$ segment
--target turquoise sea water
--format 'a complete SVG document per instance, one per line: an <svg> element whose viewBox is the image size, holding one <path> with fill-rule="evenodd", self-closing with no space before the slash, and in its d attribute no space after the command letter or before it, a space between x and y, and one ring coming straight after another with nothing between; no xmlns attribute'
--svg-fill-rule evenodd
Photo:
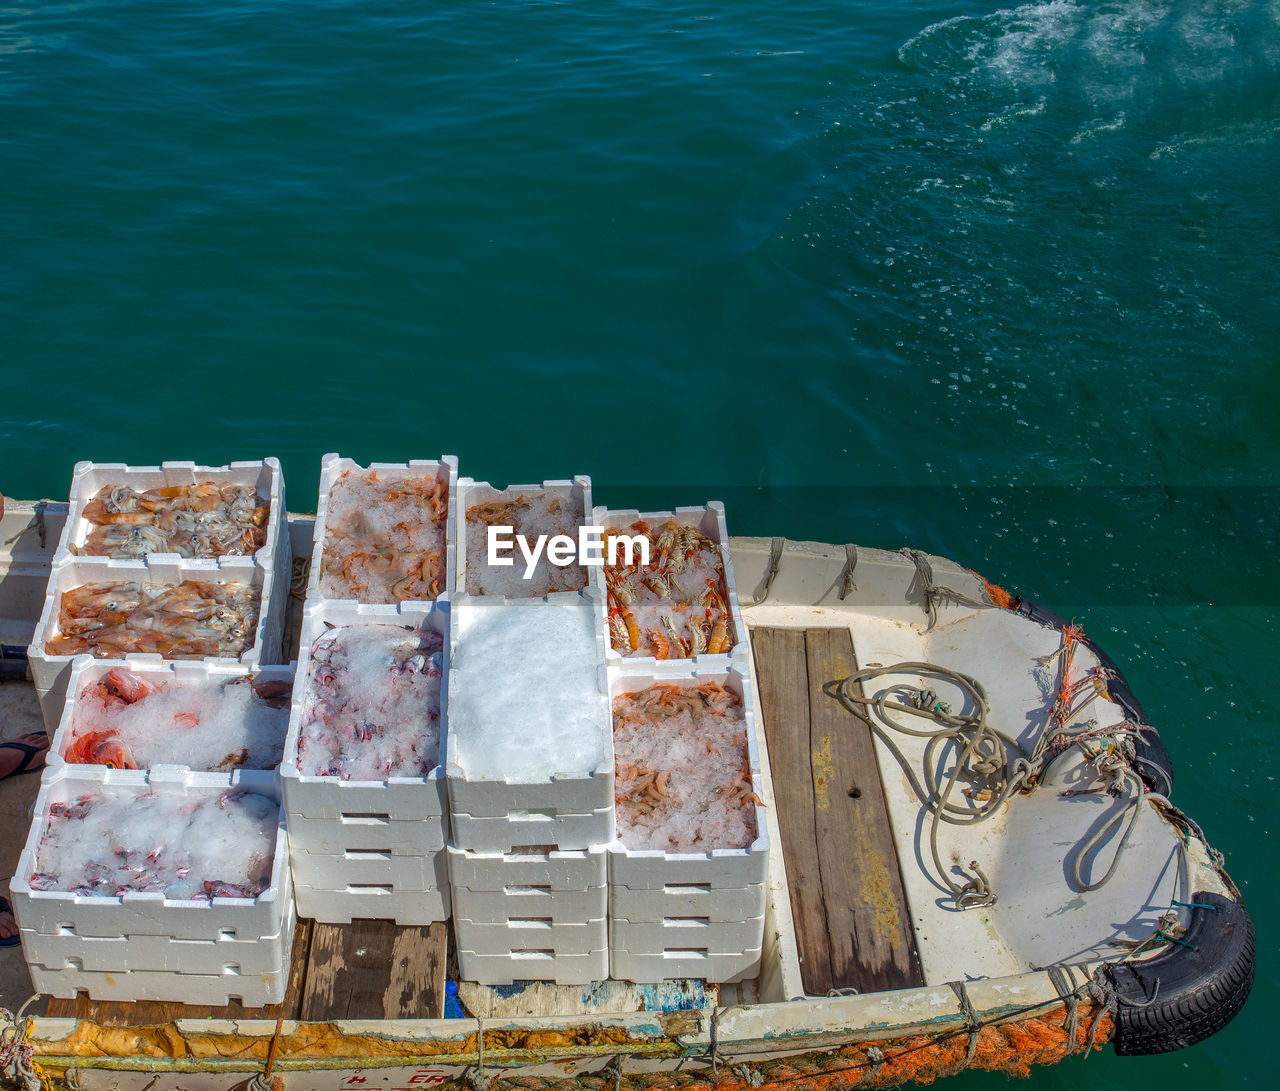
<svg viewBox="0 0 1280 1091"><path fill-rule="evenodd" d="M923 548L949 556L1080 621L1122 665L1179 764L1175 796L1224 852L1259 927L1258 983L1243 1016L1204 1046L1158 1059L1091 1058L1036 1073L1035 1085L1221 1087L1273 1081L1262 1045L1277 998L1276 717L1280 429L1280 5L1274 0L1062 0L1018 6L997 0L558 2L40 2L21 0L0 10L0 490L17 497L65 496L74 462L281 457L293 509L313 508L320 454L332 449L363 461L458 454L463 473L498 484L590 473L599 501L625 507L725 499L731 532ZM955 1086L996 1085L1003 1076L967 1076Z"/></svg>

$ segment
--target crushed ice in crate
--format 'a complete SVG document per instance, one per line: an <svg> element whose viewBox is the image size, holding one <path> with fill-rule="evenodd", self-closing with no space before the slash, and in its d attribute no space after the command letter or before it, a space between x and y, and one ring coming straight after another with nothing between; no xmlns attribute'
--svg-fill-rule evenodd
<svg viewBox="0 0 1280 1091"><path fill-rule="evenodd" d="M327 500L320 591L325 598L354 600L366 603L390 603L403 600L435 600L442 590L445 578L445 539L449 481L434 468L347 470L332 483Z"/></svg>
<svg viewBox="0 0 1280 1091"><path fill-rule="evenodd" d="M528 580L523 577L528 563L514 537L510 538L512 566L492 566L487 563L489 527L512 526L514 535L523 536L533 549L539 535L545 535L548 542L556 535L567 535L577 544L579 527L586 523L586 513L572 495L556 490L498 490L477 486L468 491L467 498L486 497L483 502L469 504L466 510L466 590L468 594L502 596L511 598L540 597L552 592L582 590L588 583L587 570L575 560L565 567L549 563L544 548Z"/></svg>
<svg viewBox="0 0 1280 1091"><path fill-rule="evenodd" d="M746 727L741 697L715 682L698 686L654 685L643 691L618 695L613 702L613 738L616 768L615 791L617 836L628 849L695 852L748 847L757 835L755 806L759 801L753 790L748 758Z"/></svg>
<svg viewBox="0 0 1280 1091"><path fill-rule="evenodd" d="M61 593L58 633L47 642L46 651L54 655L89 654L99 658L121 658L132 653L157 653L166 659L185 659L215 656L236 658L252 646L257 626L260 592L252 583L186 580L176 584L129 581L90 582Z"/></svg>
<svg viewBox="0 0 1280 1091"><path fill-rule="evenodd" d="M32 888L114 898L131 891L162 892L170 900L198 900L213 897L255 897L270 885L280 805L266 796L237 789L178 792L156 792L111 785L91 790L69 801L53 803L45 816L36 855L36 871L27 879Z"/></svg>
<svg viewBox="0 0 1280 1091"><path fill-rule="evenodd" d="M145 676L118 666L81 689L74 708L65 760L73 764L99 764L122 768L148 768L163 764L177 764L201 771L226 770L237 766L250 769L274 769L279 765L288 724L290 685L287 679L271 679L258 675L223 676L200 681L179 681L170 676Z"/></svg>
<svg viewBox="0 0 1280 1091"><path fill-rule="evenodd" d="M82 515L93 527L82 546L71 550L76 553L121 558L137 558L152 552L176 553L185 557L217 557L227 555L251 555L266 545L269 504L259 497L254 486L205 482L162 487L139 493L125 485L106 485L86 504Z"/></svg>
<svg viewBox="0 0 1280 1091"><path fill-rule="evenodd" d="M303 775L337 777L346 780L382 780L388 777L424 777L439 763L441 702L440 697L444 665L443 636L428 628L416 630L394 625L364 625L335 628L318 639L312 647L307 700L299 739L297 765Z"/></svg>
<svg viewBox="0 0 1280 1091"><path fill-rule="evenodd" d="M644 536L650 541L649 565L627 564L605 565L604 575L608 590L609 634L612 646L624 656L652 656L659 659L684 659L703 653L718 654L730 652L736 635L729 611L723 559L719 545L692 525L680 524L672 517L659 530L640 520L627 528L607 527L604 532L606 561L610 536Z"/></svg>
<svg viewBox="0 0 1280 1091"><path fill-rule="evenodd" d="M458 605L453 616L457 634L450 666L449 730L454 741L453 756L467 776L542 779L558 773L585 776L608 762L608 705L599 688L598 617L589 600L509 605L475 603Z"/></svg>

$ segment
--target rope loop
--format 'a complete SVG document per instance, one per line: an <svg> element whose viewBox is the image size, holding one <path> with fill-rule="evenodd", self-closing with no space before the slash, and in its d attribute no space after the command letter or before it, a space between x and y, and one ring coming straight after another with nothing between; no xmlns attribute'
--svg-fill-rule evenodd
<svg viewBox="0 0 1280 1091"><path fill-rule="evenodd" d="M966 984L961 981L953 981L948 983L958 997L968 1030L968 1046L963 1068L966 1069L971 1065L977 1050L979 1036L983 1026L968 996Z"/></svg>

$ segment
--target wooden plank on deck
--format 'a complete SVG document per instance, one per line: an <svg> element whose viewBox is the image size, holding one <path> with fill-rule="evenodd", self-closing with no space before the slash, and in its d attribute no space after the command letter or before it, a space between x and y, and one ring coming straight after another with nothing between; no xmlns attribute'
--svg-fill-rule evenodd
<svg viewBox="0 0 1280 1091"><path fill-rule="evenodd" d="M427 1019L443 1017L447 925L439 923L424 927L399 927L389 921L357 920L348 925L315 923L312 944L312 965L307 977L301 1013L302 1020L355 1019Z"/></svg>
<svg viewBox="0 0 1280 1091"><path fill-rule="evenodd" d="M804 631L795 629L755 628L751 635L775 800L781 831L783 857L788 877L804 988L811 995L824 995L832 988L830 948L826 933L826 914L819 881L819 862L816 837L810 742L808 683Z"/></svg>
<svg viewBox="0 0 1280 1091"><path fill-rule="evenodd" d="M751 632L757 676L805 992L822 996L835 987L870 992L912 987L924 984L908 911L869 725L824 692L822 686L857 670L847 629L759 629Z"/></svg>
<svg viewBox="0 0 1280 1091"><path fill-rule="evenodd" d="M256 1008L247 1008L237 1000L226 1006L191 1005L161 1001L99 1001L91 999L83 993L73 999L48 998L47 1015L52 1018L71 1018L87 1020L103 1026L126 1027L161 1025L180 1019L283 1019L292 1020L300 1018L305 979L307 974L313 924L310 920L300 920L295 928L290 976L283 1003Z"/></svg>
<svg viewBox="0 0 1280 1091"><path fill-rule="evenodd" d="M823 686L846 677L858 670L848 629L808 629L805 634L809 689L810 735L814 767L816 833L834 986L853 986L863 993L922 986L924 981L911 924L870 724L863 716L851 714Z"/></svg>

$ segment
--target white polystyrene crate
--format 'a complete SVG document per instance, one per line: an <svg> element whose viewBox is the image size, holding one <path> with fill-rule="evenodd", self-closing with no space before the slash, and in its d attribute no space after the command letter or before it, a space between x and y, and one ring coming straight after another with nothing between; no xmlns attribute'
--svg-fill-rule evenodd
<svg viewBox="0 0 1280 1091"><path fill-rule="evenodd" d="M307 886L296 886L298 916L326 923L348 924L357 919L390 920L401 926L421 926L449 920L451 908L450 892L447 886L431 890L418 890L396 887L392 884L367 884L363 885L348 885L340 889L329 889Z"/></svg>
<svg viewBox="0 0 1280 1091"><path fill-rule="evenodd" d="M482 853L465 850L451 844L447 849L450 880L454 888L464 887L477 892L523 893L529 891L555 893L601 887L607 882L607 846L599 845L581 850L558 850L512 854L499 852Z"/></svg>
<svg viewBox="0 0 1280 1091"><path fill-rule="evenodd" d="M744 887L713 887L710 882L674 883L651 889L613 885L609 889L610 913L633 923L660 921L672 917L706 917L711 921L738 921L764 915L766 902L766 887L762 884Z"/></svg>
<svg viewBox="0 0 1280 1091"><path fill-rule="evenodd" d="M242 974L274 974L288 968L288 957L296 921L296 913L292 902L280 933L274 936L243 939L221 936L216 939L180 939L172 937L140 936L87 937L77 934L71 926L63 934L49 935L26 929L20 930L23 950L27 963L48 968L77 966L87 972L158 971L187 974L221 974L232 969Z"/></svg>
<svg viewBox="0 0 1280 1091"><path fill-rule="evenodd" d="M449 646L449 609L446 602L370 605L347 602L327 602L308 609L303 619L301 648L289 728L280 770L286 812L291 822L290 838L306 851L324 853L371 847L345 838L350 831L363 838L362 818L375 824L407 822L427 823L417 837L422 846L437 848L445 843L444 822L446 807L443 761L425 777L391 777L381 780L343 780L337 777L304 775L297 765L298 743L309 696L312 645L329 627L380 624L418 628L424 624L444 636L445 676L447 686ZM440 727L442 743L447 722L447 689L442 685ZM295 816L309 820L304 823L292 822ZM401 847L398 842L386 842L393 848Z"/></svg>
<svg viewBox="0 0 1280 1091"><path fill-rule="evenodd" d="M28 967L36 993L73 1000L82 990L95 1000L131 1002L145 1000L179 1002L189 1004L224 1007L236 999L246 1008L257 1008L284 1002L290 971L287 955L284 966L279 972L202 974L167 971L120 971L106 972L77 969L74 964L55 967L32 964ZM289 946L291 952L293 935L289 933Z"/></svg>
<svg viewBox="0 0 1280 1091"><path fill-rule="evenodd" d="M327 453L322 457L319 493L314 527L312 557L306 597L307 606L320 602L354 602L354 600L329 599L320 592L324 548L327 537L328 499L333 484L343 474L353 471L412 471L447 483L448 491L445 531L445 568L443 588L446 593L453 585L457 564L456 555L457 531L455 525L455 500L458 484L457 457L445 455L438 460L411 460L406 463L382 463L372 462L365 466L335 453Z"/></svg>
<svg viewBox="0 0 1280 1091"><path fill-rule="evenodd" d="M697 885L715 890L759 886L766 882L769 842L765 812L761 804L755 804L757 837L748 847L715 849L705 852L674 853L649 849L629 849L619 840L610 846L609 879L611 889L622 887L650 890ZM640 692L657 683L691 686L715 681L742 698L749 770L758 795L763 784L760 759L760 722L755 710L753 689L740 661L726 670L654 674L612 672L610 687L611 700L624 693Z"/></svg>
<svg viewBox="0 0 1280 1091"><path fill-rule="evenodd" d="M577 475L571 480L548 480L538 484L509 486L500 490L485 482L478 482L468 477L462 477L458 484L454 519L458 536L456 580L448 586L458 594L467 593L467 575L468 567L466 510L476 504L515 498L522 493L547 492L568 500L579 515L579 526L590 526L593 510L590 477ZM601 566L586 566L587 576L586 588L603 589ZM509 555L513 561L512 571L523 574L527 563L519 545L514 544ZM551 592L552 595L571 594L575 592ZM540 565L547 564L545 557L540 557Z"/></svg>
<svg viewBox="0 0 1280 1091"><path fill-rule="evenodd" d="M525 918L513 917L504 922L480 923L457 916L456 909L452 919L457 949L483 955L497 955L523 949L541 949L554 951L555 955L583 955L609 946L609 929L607 919L581 920L572 918L567 914L551 914Z"/></svg>
<svg viewBox="0 0 1280 1091"><path fill-rule="evenodd" d="M256 553L260 565L271 568L273 555L279 547L286 523L284 481L278 459L270 457L257 461L233 462L222 467L198 466L193 462L165 462L157 466L133 466L117 463L78 462L74 470L69 500L69 512L57 547L59 556L77 555L94 526L83 517L86 505L106 486L126 486L139 493L159 488L206 483L255 487L259 497L267 500L269 508L265 545ZM90 559L107 563L112 558L96 557Z"/></svg>
<svg viewBox="0 0 1280 1091"><path fill-rule="evenodd" d="M476 852L509 852L519 847L552 845L572 848L610 843L614 838L614 810L611 805L585 814L562 813L558 808L537 809L516 808L497 816L474 816L451 809L449 821L453 842Z"/></svg>
<svg viewBox="0 0 1280 1091"><path fill-rule="evenodd" d="M506 924L513 920L548 918L553 920L580 921L603 919L608 914L608 891L605 885L576 890L553 890L537 886L512 886L504 890L472 890L467 887L452 885L454 914L458 917L479 924Z"/></svg>
<svg viewBox="0 0 1280 1091"><path fill-rule="evenodd" d="M593 524L603 528L618 527L624 530L641 519L656 530L672 518L679 525L691 525L720 546L729 619L730 648L726 653L715 655L707 653L686 659L659 660L651 656L624 656L613 648L612 640L608 638L608 599L603 604L601 621L606 633L606 655L610 667L631 671L664 670L674 664L692 663L698 671L725 669L729 662L748 658L747 630L742 618L732 566L723 503L713 500L703 507L680 507L668 512L641 513L635 510L610 510L603 506L596 506L592 515Z"/></svg>
<svg viewBox="0 0 1280 1091"><path fill-rule="evenodd" d="M668 916L656 921L632 921L618 917L611 911L609 923L609 943L612 951L649 952L696 949L715 954L732 954L752 950L758 952L762 947L764 923L764 915L737 920L716 920L704 915Z"/></svg>
<svg viewBox="0 0 1280 1091"><path fill-rule="evenodd" d="M457 954L460 979L484 985L509 985L517 981L549 981L562 985L585 985L607 979L609 975L609 952L604 949L579 954L557 953L553 948L533 946L488 954L458 949Z"/></svg>
<svg viewBox="0 0 1280 1091"><path fill-rule="evenodd" d="M68 765L65 755L71 744L77 710L86 690L102 680L110 670L122 666L153 684L218 687L233 678L252 677L293 683L294 665L266 666L252 671L235 662L224 660L204 660L160 661L151 656L127 657L122 661L97 660L85 655L74 658L68 682L69 699L65 700L64 707L45 762L50 769ZM170 764L156 767L184 772L207 773L214 778L210 783L218 783L217 779L226 775L222 772L198 770L179 764Z"/></svg>
<svg viewBox="0 0 1280 1091"><path fill-rule="evenodd" d="M713 952L698 948L675 948L652 952L639 952L616 949L610 952L610 975L613 979L638 983L655 983L669 979L700 979L716 983L727 984L755 978L759 972L762 949L758 947L752 950L726 953Z"/></svg>
<svg viewBox="0 0 1280 1091"><path fill-rule="evenodd" d="M312 818L286 811L285 819L291 850L320 855L334 855L371 850L388 851L402 855L423 855L439 851L446 845L444 823L419 818L393 819L386 813L370 812L338 813L331 817Z"/></svg>
<svg viewBox="0 0 1280 1091"><path fill-rule="evenodd" d="M282 595L272 596L277 577L270 568L263 568L254 558L187 559L168 554L156 554L139 561L111 561L106 569L97 558L68 557L53 565L42 611L28 655L34 682L42 697L41 706L47 729L53 731L59 722L74 656L46 652L47 643L58 634L62 593L83 584L116 580L176 584L186 580L247 583L255 588L259 597L259 616L253 643L238 657L205 657L198 661L235 663L252 668L280 661L284 603L289 588L285 580ZM129 657L159 663L166 661L160 654L148 654ZM100 660L119 665L122 659Z"/></svg>
<svg viewBox="0 0 1280 1091"><path fill-rule="evenodd" d="M340 854L316 854L303 851L291 846L290 859L295 886L339 891L347 887L390 886L395 890L432 891L448 885L447 861L443 847L431 853L416 852L400 853L380 848L348 851Z"/></svg>
<svg viewBox="0 0 1280 1091"><path fill-rule="evenodd" d="M466 772L460 763L454 721L447 724L445 763L450 812L480 818L544 815L588 816L613 806L613 766L607 704L607 676L603 661L603 636L596 630L592 639L599 723L605 753L596 768L586 773L559 772L543 777L477 775ZM456 703L467 687L501 685L505 679L519 676L518 664L467 663L462 653L462 666L458 665L460 647L465 654L465 631L468 618L481 612L498 611L572 609L595 612L599 597L594 591L547 596L543 598L506 600L463 595L451 602L453 647L448 678L450 701ZM599 842L598 838L574 841L567 838L553 841L521 841L514 844L549 844L562 849L586 848ZM530 664L536 664L534 657L550 654L547 649L530 649ZM480 851L482 847L461 842L455 832L454 843L462 848ZM595 833L594 825L582 833Z"/></svg>
<svg viewBox="0 0 1280 1091"><path fill-rule="evenodd" d="M255 898L221 898L194 900L169 900L160 892L130 892L121 896L87 896L58 891L33 889L28 881L36 871L37 851L51 804L67 802L86 792L107 787L164 795L172 793L186 797L213 796L230 789L243 789L279 801L278 779L270 772L238 771L221 775L218 785L210 784L210 775L162 771L111 770L93 766L65 766L45 771L33 812L35 816L11 883L12 903L19 928L42 935L94 938L127 936L149 944L157 938L186 940L247 941L282 935L291 916L293 897L284 827L279 824L271 872L271 884Z"/></svg>

